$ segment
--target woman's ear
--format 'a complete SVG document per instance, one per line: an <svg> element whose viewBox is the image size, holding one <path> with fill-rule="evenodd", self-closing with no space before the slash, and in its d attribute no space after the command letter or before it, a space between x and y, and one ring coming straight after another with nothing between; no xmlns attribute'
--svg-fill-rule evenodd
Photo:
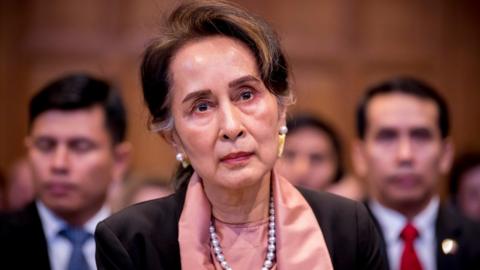
<svg viewBox="0 0 480 270"><path fill-rule="evenodd" d="M165 141L173 147L177 153L183 153L183 147L178 135L175 129L173 129L171 130L159 133L165 140Z"/></svg>
<svg viewBox="0 0 480 270"><path fill-rule="evenodd" d="M165 131L163 132L158 132L157 134L161 136L167 143L173 146L175 143L173 137L173 131Z"/></svg>

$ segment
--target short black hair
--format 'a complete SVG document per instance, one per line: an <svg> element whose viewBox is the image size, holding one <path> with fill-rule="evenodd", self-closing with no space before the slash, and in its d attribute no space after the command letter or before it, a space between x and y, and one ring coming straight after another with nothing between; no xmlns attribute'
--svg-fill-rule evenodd
<svg viewBox="0 0 480 270"><path fill-rule="evenodd" d="M53 81L48 84L32 97L29 106L29 110L28 129L31 130L33 123L38 116L44 112L52 110L58 110L69 111L89 108L95 105L100 105L105 113L105 122L107 129L111 136L113 144L118 144L125 140L127 124L126 123L126 111L120 94L107 82L82 73L77 73L64 76Z"/></svg>
<svg viewBox="0 0 480 270"><path fill-rule="evenodd" d="M449 191L452 201L455 205L457 202L457 197L459 188L464 176L473 169L480 166L480 152L467 152L457 157L453 164L452 169L450 174Z"/></svg>
<svg viewBox="0 0 480 270"><path fill-rule="evenodd" d="M334 183L339 181L344 175L343 152L341 143L340 138L337 133L330 124L323 120L310 114L302 113L303 114L298 114L288 119L287 122L288 133L292 134L299 130L303 128L312 128L316 130L320 131L326 134L332 145L335 153L335 158L337 165L335 169L335 174L333 180Z"/></svg>
<svg viewBox="0 0 480 270"><path fill-rule="evenodd" d="M370 102L375 96L384 94L401 93L424 99L433 101L436 105L438 110L438 126L440 130L442 138L446 138L449 134L450 125L448 107L445 100L432 86L425 82L415 78L409 77L397 77L382 82L367 89L364 95L361 99L357 107L356 114L356 125L358 138L364 139L367 127L368 127L367 116L367 109Z"/></svg>

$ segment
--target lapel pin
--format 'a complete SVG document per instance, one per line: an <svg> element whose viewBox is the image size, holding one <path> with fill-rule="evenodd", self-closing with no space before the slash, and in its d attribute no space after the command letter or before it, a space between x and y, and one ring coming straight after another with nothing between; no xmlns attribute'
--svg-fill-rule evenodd
<svg viewBox="0 0 480 270"><path fill-rule="evenodd" d="M458 243L454 240L449 238L442 240L441 246L443 253L447 255L452 255L456 253L458 249Z"/></svg>

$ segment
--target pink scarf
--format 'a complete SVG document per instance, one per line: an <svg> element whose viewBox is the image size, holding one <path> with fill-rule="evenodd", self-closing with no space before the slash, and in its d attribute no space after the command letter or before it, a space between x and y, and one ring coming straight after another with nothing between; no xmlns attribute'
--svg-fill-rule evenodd
<svg viewBox="0 0 480 270"><path fill-rule="evenodd" d="M333 269L327 247L320 227L311 208L299 191L283 178L272 173L272 183L276 215L277 240L276 265L276 270L291 269ZM211 216L211 206L204 192L202 181L195 172L189 181L184 205L179 224L179 240L182 269L200 269L211 270L218 269L211 255L211 250L209 234L209 227Z"/></svg>

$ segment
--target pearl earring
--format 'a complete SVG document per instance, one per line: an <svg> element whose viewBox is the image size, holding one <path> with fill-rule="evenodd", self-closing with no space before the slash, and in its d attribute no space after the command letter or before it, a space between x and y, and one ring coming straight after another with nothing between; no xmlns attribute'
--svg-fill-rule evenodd
<svg viewBox="0 0 480 270"><path fill-rule="evenodd" d="M279 131L279 138L278 153L278 157L281 157L283 153L285 142L286 135L288 132L288 128L286 126L282 126Z"/></svg>
<svg viewBox="0 0 480 270"><path fill-rule="evenodd" d="M176 160L180 162L181 163L183 168L187 168L189 166L189 162L188 160L183 153L177 153L176 156Z"/></svg>

